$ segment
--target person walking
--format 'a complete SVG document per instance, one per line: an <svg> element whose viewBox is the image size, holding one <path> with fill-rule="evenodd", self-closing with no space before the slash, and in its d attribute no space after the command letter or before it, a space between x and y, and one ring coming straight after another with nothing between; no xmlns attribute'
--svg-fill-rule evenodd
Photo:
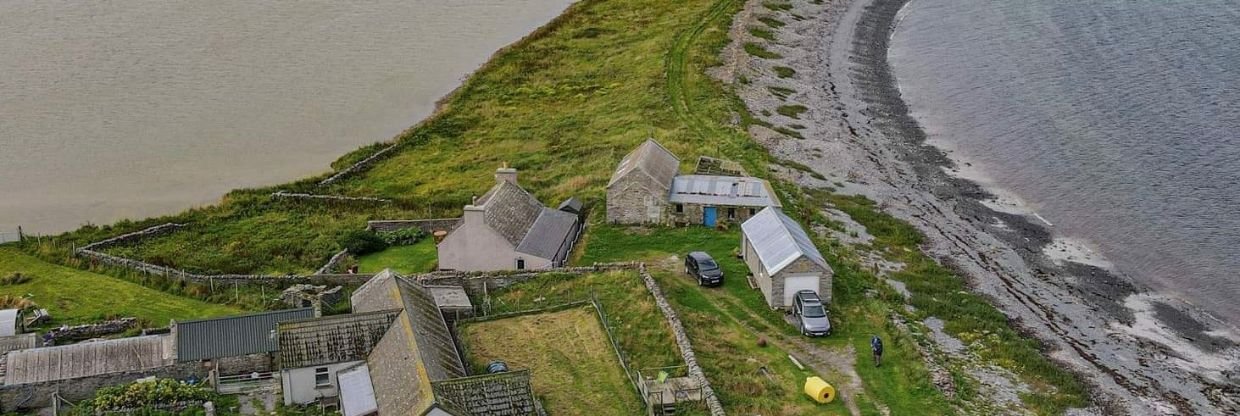
<svg viewBox="0 0 1240 416"><path fill-rule="evenodd" d="M871 341L871 347L876 368L877 367L881 366L881 359L883 352L883 344L881 339L877 335L873 335Z"/></svg>

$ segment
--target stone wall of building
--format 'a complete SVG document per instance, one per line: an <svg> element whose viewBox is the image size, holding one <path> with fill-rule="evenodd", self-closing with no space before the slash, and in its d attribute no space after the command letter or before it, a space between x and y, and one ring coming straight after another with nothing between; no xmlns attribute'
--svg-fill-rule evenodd
<svg viewBox="0 0 1240 416"><path fill-rule="evenodd" d="M681 226L686 225L703 224L705 205L697 204L669 204L666 215L669 224ZM716 206L716 216L717 224L740 224L761 211L764 207L724 206ZM733 210L730 215L729 210Z"/></svg>
<svg viewBox="0 0 1240 416"><path fill-rule="evenodd" d="M607 204L607 219L608 223L629 224L663 224L663 214L667 204L667 194L669 190L666 185L656 183L653 178L641 173L631 172L608 187Z"/></svg>

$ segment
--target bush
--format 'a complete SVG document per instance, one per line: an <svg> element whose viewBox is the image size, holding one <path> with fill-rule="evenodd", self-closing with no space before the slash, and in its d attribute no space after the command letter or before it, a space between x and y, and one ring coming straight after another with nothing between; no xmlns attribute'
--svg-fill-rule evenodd
<svg viewBox="0 0 1240 416"><path fill-rule="evenodd" d="M28 282L33 278L29 275L24 275L20 273L14 273L7 276L0 277L0 286L7 286L16 285Z"/></svg>
<svg viewBox="0 0 1240 416"><path fill-rule="evenodd" d="M416 228L408 228L395 231L378 233L378 236L387 244L391 246L412 245L426 237L426 233L420 229Z"/></svg>
<svg viewBox="0 0 1240 416"><path fill-rule="evenodd" d="M135 382L130 384L103 388L96 392L95 398L86 403L89 407L97 411L133 408L141 408L163 404L171 404L182 402L210 401L217 398L217 394L203 385L186 383L171 379L159 379L148 382Z"/></svg>
<svg viewBox="0 0 1240 416"><path fill-rule="evenodd" d="M363 255L384 250L388 247L388 243L376 233L365 230L354 230L345 234L341 241L341 245L350 253L356 255Z"/></svg>

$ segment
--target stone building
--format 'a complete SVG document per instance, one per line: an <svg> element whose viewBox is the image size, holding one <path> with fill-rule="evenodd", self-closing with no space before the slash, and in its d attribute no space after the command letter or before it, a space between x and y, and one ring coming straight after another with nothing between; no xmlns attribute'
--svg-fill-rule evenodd
<svg viewBox="0 0 1240 416"><path fill-rule="evenodd" d="M300 405L338 397L340 383L337 374L358 365L363 365L370 352L388 330L400 311L395 310L338 315L321 318L281 322L278 327L280 376L285 405Z"/></svg>
<svg viewBox="0 0 1240 416"><path fill-rule="evenodd" d="M673 153L652 139L648 139L622 159L607 186L607 219L608 223L633 224L665 224L664 214L668 204L667 197L671 189L672 181L678 173L680 161Z"/></svg>
<svg viewBox="0 0 1240 416"><path fill-rule="evenodd" d="M776 208L766 208L742 224L741 248L742 256L759 288L764 295L770 307L778 309L791 308L794 294L801 290L813 290L826 302L830 302L833 275L833 271L803 228L795 221Z"/></svg>
<svg viewBox="0 0 1240 416"><path fill-rule="evenodd" d="M580 233L581 223L577 214L546 207L517 183L517 171L509 167L496 170L496 184L484 195L465 207L461 223L438 244L439 268L443 270L478 271L521 269L542 269L562 266L568 257Z"/></svg>
<svg viewBox="0 0 1240 416"><path fill-rule="evenodd" d="M736 223L744 221L766 207L781 207L780 203L769 183L763 179L743 175L743 169L733 162L710 158L699 158L699 173L727 173L679 175L680 160L667 149L653 140L647 140L623 159L608 184L607 219L609 223L630 224L663 224L676 225L701 224L710 227L723 223ZM709 169L703 169L703 161L707 162Z"/></svg>

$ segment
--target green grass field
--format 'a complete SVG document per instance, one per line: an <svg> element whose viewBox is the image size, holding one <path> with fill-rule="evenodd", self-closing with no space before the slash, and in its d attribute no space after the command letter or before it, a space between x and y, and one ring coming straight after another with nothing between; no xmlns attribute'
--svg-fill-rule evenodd
<svg viewBox="0 0 1240 416"><path fill-rule="evenodd" d="M437 249L433 238L426 238L412 245L390 247L382 251L358 257L359 273L377 273L386 268L390 268L398 273L405 274L412 274L428 272L433 270L437 263Z"/></svg>
<svg viewBox="0 0 1240 416"><path fill-rule="evenodd" d="M556 312L520 316L516 317L468 324L460 328L462 342L468 346L471 363L476 367L485 365L493 360L504 360L512 369L531 369L531 380L535 394L543 403L550 414L569 415L627 416L643 413L642 403L622 369L593 308L584 306Z"/></svg>
<svg viewBox="0 0 1240 416"><path fill-rule="evenodd" d="M20 273L34 277L31 281L18 285L0 286L0 294L23 297L27 295L42 308L48 309L57 324L78 324L115 317L134 316L154 326L166 326L170 319L189 319L240 313L237 308L177 296L111 277L77 269L50 264L39 259L25 254L12 247L0 247L0 276Z"/></svg>

